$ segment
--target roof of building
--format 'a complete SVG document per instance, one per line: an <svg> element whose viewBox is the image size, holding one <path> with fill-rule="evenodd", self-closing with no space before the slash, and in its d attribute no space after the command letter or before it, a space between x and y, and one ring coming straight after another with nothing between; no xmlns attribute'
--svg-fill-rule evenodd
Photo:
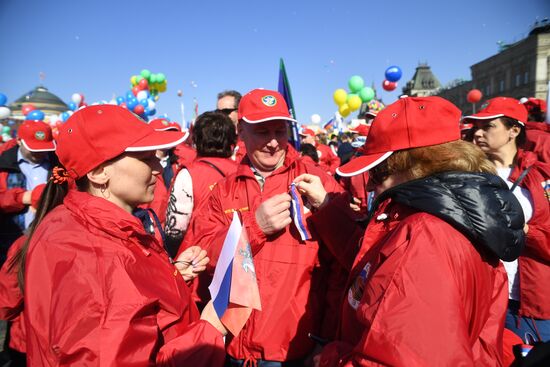
<svg viewBox="0 0 550 367"><path fill-rule="evenodd" d="M406 89L411 90L421 90L441 88L441 84L432 72L430 66L426 63L420 63L416 70L414 75L412 79L408 83L407 81Z"/></svg>
<svg viewBox="0 0 550 367"><path fill-rule="evenodd" d="M48 91L46 87L42 86L38 86L10 104L9 107L14 115L21 111L23 104L33 104L36 108L41 110L46 113L60 113L68 110L70 108L60 98Z"/></svg>

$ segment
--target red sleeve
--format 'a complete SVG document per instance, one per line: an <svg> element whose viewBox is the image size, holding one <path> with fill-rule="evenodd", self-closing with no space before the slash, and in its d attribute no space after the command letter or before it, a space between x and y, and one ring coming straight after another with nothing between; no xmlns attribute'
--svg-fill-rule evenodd
<svg viewBox="0 0 550 367"><path fill-rule="evenodd" d="M8 271L13 259L21 248L26 240L26 236L21 236L9 247L7 258L0 270L0 319L12 321L14 319L23 311L23 297L18 284L18 266Z"/></svg>
<svg viewBox="0 0 550 367"><path fill-rule="evenodd" d="M226 357L224 342L222 335L211 324L203 320L201 320L189 325L182 336L172 340L161 348L157 356L157 365L165 367L189 366L198 367L210 367L223 366Z"/></svg>
<svg viewBox="0 0 550 367"><path fill-rule="evenodd" d="M12 189L0 190L0 212L7 213L16 213L24 210L26 205L22 203L23 195L26 191L26 190L22 188L14 188Z"/></svg>
<svg viewBox="0 0 550 367"><path fill-rule="evenodd" d="M550 261L550 165L538 161L531 170L524 180L526 189L530 192L533 203L533 215L531 219L528 223L529 229L526 236L526 249L530 254L546 261Z"/></svg>

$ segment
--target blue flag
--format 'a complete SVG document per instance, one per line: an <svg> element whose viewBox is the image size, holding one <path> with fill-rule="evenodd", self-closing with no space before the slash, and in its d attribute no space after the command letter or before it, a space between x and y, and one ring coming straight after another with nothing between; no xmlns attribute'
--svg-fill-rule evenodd
<svg viewBox="0 0 550 367"><path fill-rule="evenodd" d="M280 61L280 65L278 87L278 91L284 98L287 105L289 109L289 113L291 118L296 119L296 115L293 102L290 88L283 59L281 57ZM291 133L289 138L295 149L298 151L300 150L300 144L298 126L296 122L291 121L290 123Z"/></svg>

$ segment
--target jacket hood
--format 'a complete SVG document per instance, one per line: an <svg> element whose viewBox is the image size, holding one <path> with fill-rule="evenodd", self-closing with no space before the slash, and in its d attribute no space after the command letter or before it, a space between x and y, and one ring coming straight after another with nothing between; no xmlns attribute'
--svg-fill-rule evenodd
<svg viewBox="0 0 550 367"><path fill-rule="evenodd" d="M518 201L501 178L492 174L459 172L446 172L407 182L392 188L382 193L377 199L375 206L389 198L396 202L433 215L447 222L463 234L476 246L489 251L500 259L506 261L512 261L518 258L524 247L524 217L522 209Z"/></svg>

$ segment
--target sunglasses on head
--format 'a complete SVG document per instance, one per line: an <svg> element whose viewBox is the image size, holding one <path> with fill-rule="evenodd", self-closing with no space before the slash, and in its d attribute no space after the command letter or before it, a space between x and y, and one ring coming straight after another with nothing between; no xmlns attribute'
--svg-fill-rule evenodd
<svg viewBox="0 0 550 367"><path fill-rule="evenodd" d="M228 115L238 110L237 108L226 108L222 109L216 109L215 112L223 113L224 114Z"/></svg>

